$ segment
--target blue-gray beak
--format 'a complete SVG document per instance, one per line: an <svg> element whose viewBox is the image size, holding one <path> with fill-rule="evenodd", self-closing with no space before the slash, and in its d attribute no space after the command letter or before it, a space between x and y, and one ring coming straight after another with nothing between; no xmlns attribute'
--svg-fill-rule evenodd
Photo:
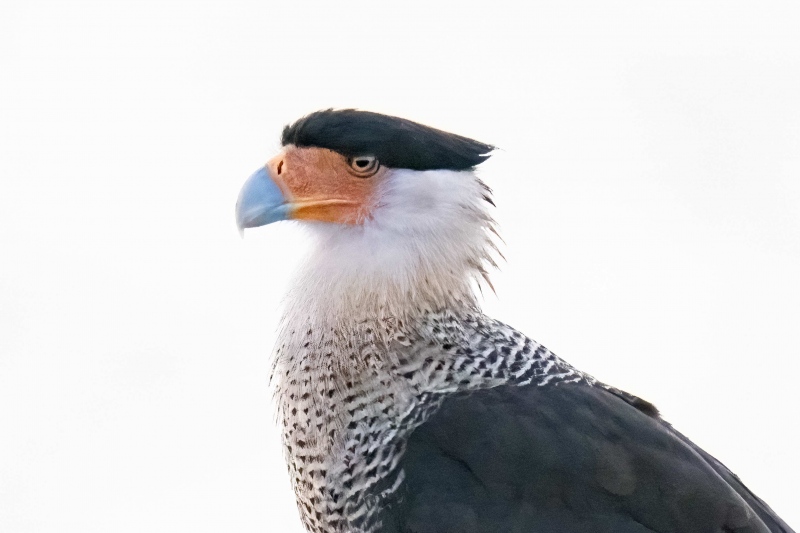
<svg viewBox="0 0 800 533"><path fill-rule="evenodd" d="M288 218L290 207L283 193L270 175L266 166L260 169L250 176L242 187L236 206L236 222L241 233L246 228L258 227Z"/></svg>

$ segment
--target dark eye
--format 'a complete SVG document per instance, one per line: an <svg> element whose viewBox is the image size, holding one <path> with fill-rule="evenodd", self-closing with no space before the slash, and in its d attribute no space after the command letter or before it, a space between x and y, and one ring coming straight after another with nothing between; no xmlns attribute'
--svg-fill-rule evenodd
<svg viewBox="0 0 800 533"><path fill-rule="evenodd" d="M356 176L363 177L369 177L376 173L380 166L376 157L371 155L364 155L347 158L351 170Z"/></svg>

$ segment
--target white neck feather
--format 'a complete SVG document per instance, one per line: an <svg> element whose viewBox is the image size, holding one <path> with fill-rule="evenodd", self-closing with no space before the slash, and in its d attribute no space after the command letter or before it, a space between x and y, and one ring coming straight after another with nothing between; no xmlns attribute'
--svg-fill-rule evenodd
<svg viewBox="0 0 800 533"><path fill-rule="evenodd" d="M473 285L486 277L485 265L495 265L491 256L496 247L492 239L494 223L487 210L490 192L472 172L440 170L422 171L395 169L389 173L379 187L378 200L370 219L358 225L313 224L318 243L287 296L284 324L303 323L336 328L364 320L409 318L426 311L454 307L477 308Z"/></svg>

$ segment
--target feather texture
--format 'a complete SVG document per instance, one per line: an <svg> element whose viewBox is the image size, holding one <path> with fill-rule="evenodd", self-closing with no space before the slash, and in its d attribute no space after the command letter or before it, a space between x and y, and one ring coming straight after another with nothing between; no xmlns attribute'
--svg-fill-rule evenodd
<svg viewBox="0 0 800 533"><path fill-rule="evenodd" d="M405 119L370 112L351 109L338 110L328 109L307 115L284 129L281 140L283 145L310 146L327 148L350 157L369 155L377 157L381 164L391 168L404 168L414 170L467 170L486 160L494 147L465 137L433 128Z"/></svg>
<svg viewBox="0 0 800 533"><path fill-rule="evenodd" d="M312 533L580 532L659 533L697 532L788 533L792 530L728 470L665 423L650 403L596 381L513 328L482 315L474 293L495 263L497 230L490 214L491 192L471 170L491 147L391 117L362 114L344 125L338 121L348 113L327 111L308 116L285 130L283 143L326 147L347 155L365 150L392 165L378 186L377 201L368 218L354 225L309 223L318 243L287 296L272 373L289 472L304 526ZM401 149L396 155L389 149L394 140ZM358 121L367 133L351 128Z"/></svg>

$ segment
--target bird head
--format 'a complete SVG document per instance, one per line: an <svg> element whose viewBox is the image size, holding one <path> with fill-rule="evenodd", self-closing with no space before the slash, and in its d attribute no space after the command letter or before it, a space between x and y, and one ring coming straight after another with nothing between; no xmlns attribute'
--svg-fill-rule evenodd
<svg viewBox="0 0 800 533"><path fill-rule="evenodd" d="M400 118L369 112L353 110L326 110L313 113L285 127L282 137L283 151L253 174L242 189L236 209L237 223L240 229L262 226L279 220L292 219L354 225L371 218L380 204L382 193L394 171L402 169L419 172L437 170L462 171L471 169L489 157L492 146ZM435 186L430 178L419 184L423 187Z"/></svg>
<svg viewBox="0 0 800 533"><path fill-rule="evenodd" d="M401 118L351 109L316 111L283 128L282 151L251 176L243 186L236 207L236 222L241 231L283 220L301 220L322 236L316 259L304 280L304 294L315 283L324 283L325 291L335 299L375 300L377 286L395 293L397 300L408 301L410 294L438 295L433 299L439 301L449 293L461 291L464 280L479 271L485 277L484 263L492 243L486 230L494 231L492 218L487 214L487 204L491 202L490 191L473 173L474 167L488 158L493 146Z"/></svg>

